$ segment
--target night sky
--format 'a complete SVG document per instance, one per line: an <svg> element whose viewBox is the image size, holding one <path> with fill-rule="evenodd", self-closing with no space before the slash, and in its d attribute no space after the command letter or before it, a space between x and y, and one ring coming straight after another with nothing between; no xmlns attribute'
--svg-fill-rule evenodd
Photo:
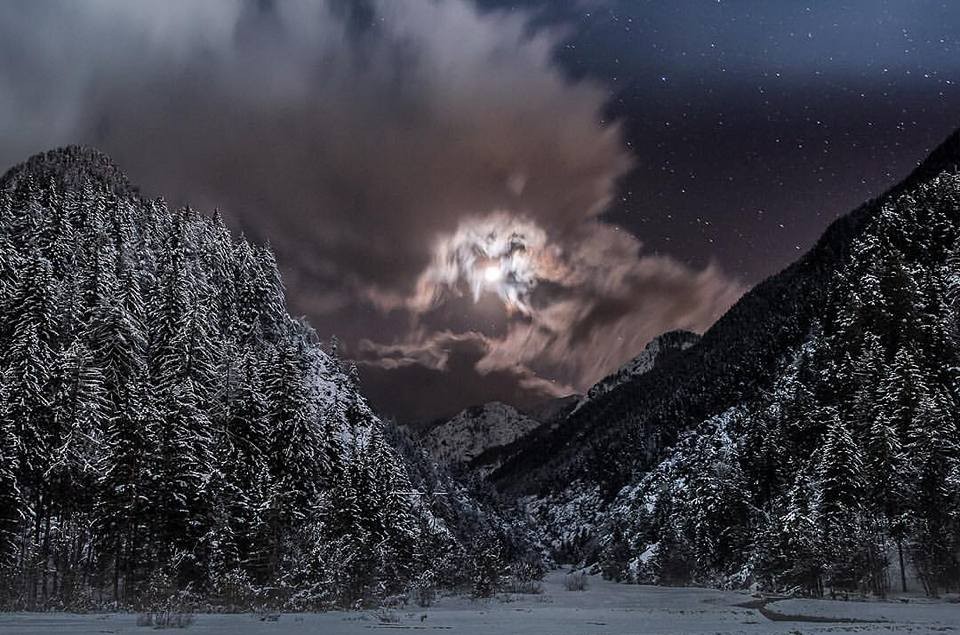
<svg viewBox="0 0 960 635"><path fill-rule="evenodd" d="M606 2L483 2L490 7L536 10L541 23L565 24L574 30L557 51L557 59L572 77L595 77L610 88L607 116L623 120L627 143L639 164L624 182L606 217L641 237L650 249L673 254L688 262L701 264L712 258L751 285L789 264L815 241L829 222L895 183L960 124L960 3L939 1L772 2L704 1L654 2L621 0Z"/></svg>
<svg viewBox="0 0 960 635"><path fill-rule="evenodd" d="M358 363L365 392L383 413L405 419L434 417L493 398L523 405L585 388L639 351L654 335L678 327L703 332L750 286L787 265L810 247L829 222L898 181L960 122L960 3L923 1L781 2L590 0L356 0L249 2L238 0L73 3L9 2L0 19L0 164L11 165L40 150L70 143L92 143L109 153L148 194L207 210L220 207L238 231L272 244L284 270L291 310L306 317L322 336L339 335L342 354Z"/></svg>

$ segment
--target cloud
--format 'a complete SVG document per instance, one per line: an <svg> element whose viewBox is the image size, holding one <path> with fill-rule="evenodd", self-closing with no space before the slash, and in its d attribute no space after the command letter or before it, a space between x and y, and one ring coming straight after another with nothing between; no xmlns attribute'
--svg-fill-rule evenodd
<svg viewBox="0 0 960 635"><path fill-rule="evenodd" d="M513 300L504 298L500 309L504 322L484 332L484 354L475 364L478 371L484 373L521 367L555 380L557 385L581 392L640 351L652 338L668 330L679 329L703 332L741 296L745 288L713 265L701 270L692 269L669 257L643 254L642 244L634 236L596 220L585 220L571 236L551 242L546 255L537 252L540 236L522 218L504 232L515 237L520 230L535 239L524 244L528 261L540 264L522 279L520 289L533 288L521 302L529 308L519 313L510 310ZM411 332L405 345L392 350L435 350L429 329ZM442 306L450 302L441 292L451 284L441 276L440 292L421 289L414 306L420 307L424 297L438 298ZM481 222L477 226L487 228L503 225L503 215L495 214L491 222ZM487 301L504 295L497 288L488 289ZM422 275L421 282L437 278L430 267ZM534 277L539 283L531 286L526 276Z"/></svg>
<svg viewBox="0 0 960 635"><path fill-rule="evenodd" d="M526 367L517 363L484 369L482 362L490 355L490 339L482 333L470 332L457 334L447 331L422 335L420 344L382 345L365 339L360 342L356 360L360 369L364 389L374 406L387 411L402 421L424 420L458 411L467 405L496 401L511 403L521 407L533 406L545 400L571 394L573 388L543 379ZM430 401L425 400L422 395L430 395Z"/></svg>
<svg viewBox="0 0 960 635"><path fill-rule="evenodd" d="M618 123L601 119L608 90L597 83L570 80L552 60L560 34L532 27L530 14L482 11L469 0L190 1L14 2L0 21L0 50L10 62L0 66L0 161L10 164L47 147L84 141L109 152L147 192L203 208L219 207L250 236L271 242L283 267L292 309L305 313L321 332L337 332L363 365L370 392L395 395L380 402L387 411L437 411L492 394L516 400L584 387L638 350L659 331L681 327L704 330L743 289L715 267L694 271L667 257L644 255L639 240L597 220L633 161L623 146ZM536 226L557 258L558 270L522 290L531 310L514 314L483 293L479 300L448 294L423 302L423 279L437 258L437 248L468 221L487 218L496 211ZM419 390L419 385L438 386L448 379L449 404L440 404L437 390ZM447 351L444 365L422 355Z"/></svg>

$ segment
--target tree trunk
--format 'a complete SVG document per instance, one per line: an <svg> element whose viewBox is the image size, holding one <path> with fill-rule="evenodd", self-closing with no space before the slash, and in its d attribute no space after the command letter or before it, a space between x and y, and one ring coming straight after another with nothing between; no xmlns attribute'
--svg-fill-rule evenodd
<svg viewBox="0 0 960 635"><path fill-rule="evenodd" d="M33 533L33 538L30 557L31 561L30 572L30 587L29 604L32 609L36 609L38 597L39 567L40 557L39 550L40 550L44 511L43 506L43 497L38 493L35 500L35 515Z"/></svg>
<svg viewBox="0 0 960 635"><path fill-rule="evenodd" d="M903 551L902 538L898 536L896 541L897 545L899 562L902 587L902 592L907 593L907 584Z"/></svg>
<svg viewBox="0 0 960 635"><path fill-rule="evenodd" d="M120 538L119 532L114 542L114 564L113 587L113 594L115 602L119 605L119 587L120 565Z"/></svg>
<svg viewBox="0 0 960 635"><path fill-rule="evenodd" d="M41 592L45 606L49 598L49 581L48 577L50 568L51 559L50 536L51 519L48 513L45 518L41 554L42 571L41 578Z"/></svg>

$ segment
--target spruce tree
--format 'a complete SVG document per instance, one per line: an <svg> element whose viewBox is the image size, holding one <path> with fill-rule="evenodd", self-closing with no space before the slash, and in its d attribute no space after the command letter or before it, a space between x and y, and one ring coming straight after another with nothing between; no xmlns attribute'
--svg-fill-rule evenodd
<svg viewBox="0 0 960 635"><path fill-rule="evenodd" d="M912 480L911 503L915 536L914 560L927 591L933 595L952 586L951 582L960 579L960 562L957 550L957 513L960 496L950 482L951 472L960 456L957 438L956 412L950 399L942 389L933 389L931 393L922 397L909 433L908 450Z"/></svg>
<svg viewBox="0 0 960 635"><path fill-rule="evenodd" d="M829 563L826 574L827 582L832 587L855 588L859 581L860 572L857 568L858 551L863 547L859 544L858 530L863 500L863 461L861 452L848 427L838 416L834 408L823 408L822 415L826 420L827 431L823 450L819 458L817 512L822 540L822 546Z"/></svg>

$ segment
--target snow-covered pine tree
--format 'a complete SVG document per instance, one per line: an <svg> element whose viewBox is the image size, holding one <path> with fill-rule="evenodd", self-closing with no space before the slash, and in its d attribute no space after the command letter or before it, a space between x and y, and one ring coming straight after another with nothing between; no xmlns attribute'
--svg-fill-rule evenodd
<svg viewBox="0 0 960 635"><path fill-rule="evenodd" d="M826 433L824 445L818 459L816 510L821 540L821 547L829 564L825 573L825 582L828 586L854 590L860 581L861 575L859 557L863 548L861 526L864 489L863 474L864 470L862 453L849 429L833 407L824 407L819 415L825 419Z"/></svg>
<svg viewBox="0 0 960 635"><path fill-rule="evenodd" d="M960 493L950 485L950 476L960 454L957 437L956 410L947 393L941 389L935 388L922 396L908 433L909 470L912 485L910 494L912 523L915 540L913 547L915 563L928 593L935 595L948 588L960 577L960 517Z"/></svg>
<svg viewBox="0 0 960 635"><path fill-rule="evenodd" d="M130 589L132 596L139 582L147 578L147 564L153 561L152 535L157 491L165 485L160 481L158 449L152 442L159 417L148 384L142 377L133 376L120 394L115 397L114 408L105 432L98 477L98 498L92 511L100 546L97 556L99 568L107 572L107 579L97 581L98 585L108 586L115 602L124 602L124 590Z"/></svg>
<svg viewBox="0 0 960 635"><path fill-rule="evenodd" d="M228 554L225 564L227 569L242 568L253 580L266 581L271 551L265 514L275 495L267 462L267 453L270 442L268 430L269 405L264 392L260 366L251 353L236 362L237 368L231 382L231 396L229 400L229 412L225 415L224 426L216 447L217 472L222 480L221 503L226 510L223 521L229 529L229 537L232 543L224 547Z"/></svg>
<svg viewBox="0 0 960 635"><path fill-rule="evenodd" d="M84 518L97 499L97 470L103 435L109 423L103 373L93 362L92 356L84 343L78 339L59 356L55 377L50 440L50 462L44 476L50 489L51 513L56 519L55 544L47 547L48 557L57 563L51 583L50 593L72 601L79 590L84 546L94 538Z"/></svg>
<svg viewBox="0 0 960 635"><path fill-rule="evenodd" d="M17 530L24 511L24 503L21 499L18 482L17 441L8 410L9 401L4 377L0 374L0 573L5 578L3 586L10 591L13 587L13 572L16 568L16 550L18 542ZM10 598L3 597L6 592L0 595L5 600Z"/></svg>

